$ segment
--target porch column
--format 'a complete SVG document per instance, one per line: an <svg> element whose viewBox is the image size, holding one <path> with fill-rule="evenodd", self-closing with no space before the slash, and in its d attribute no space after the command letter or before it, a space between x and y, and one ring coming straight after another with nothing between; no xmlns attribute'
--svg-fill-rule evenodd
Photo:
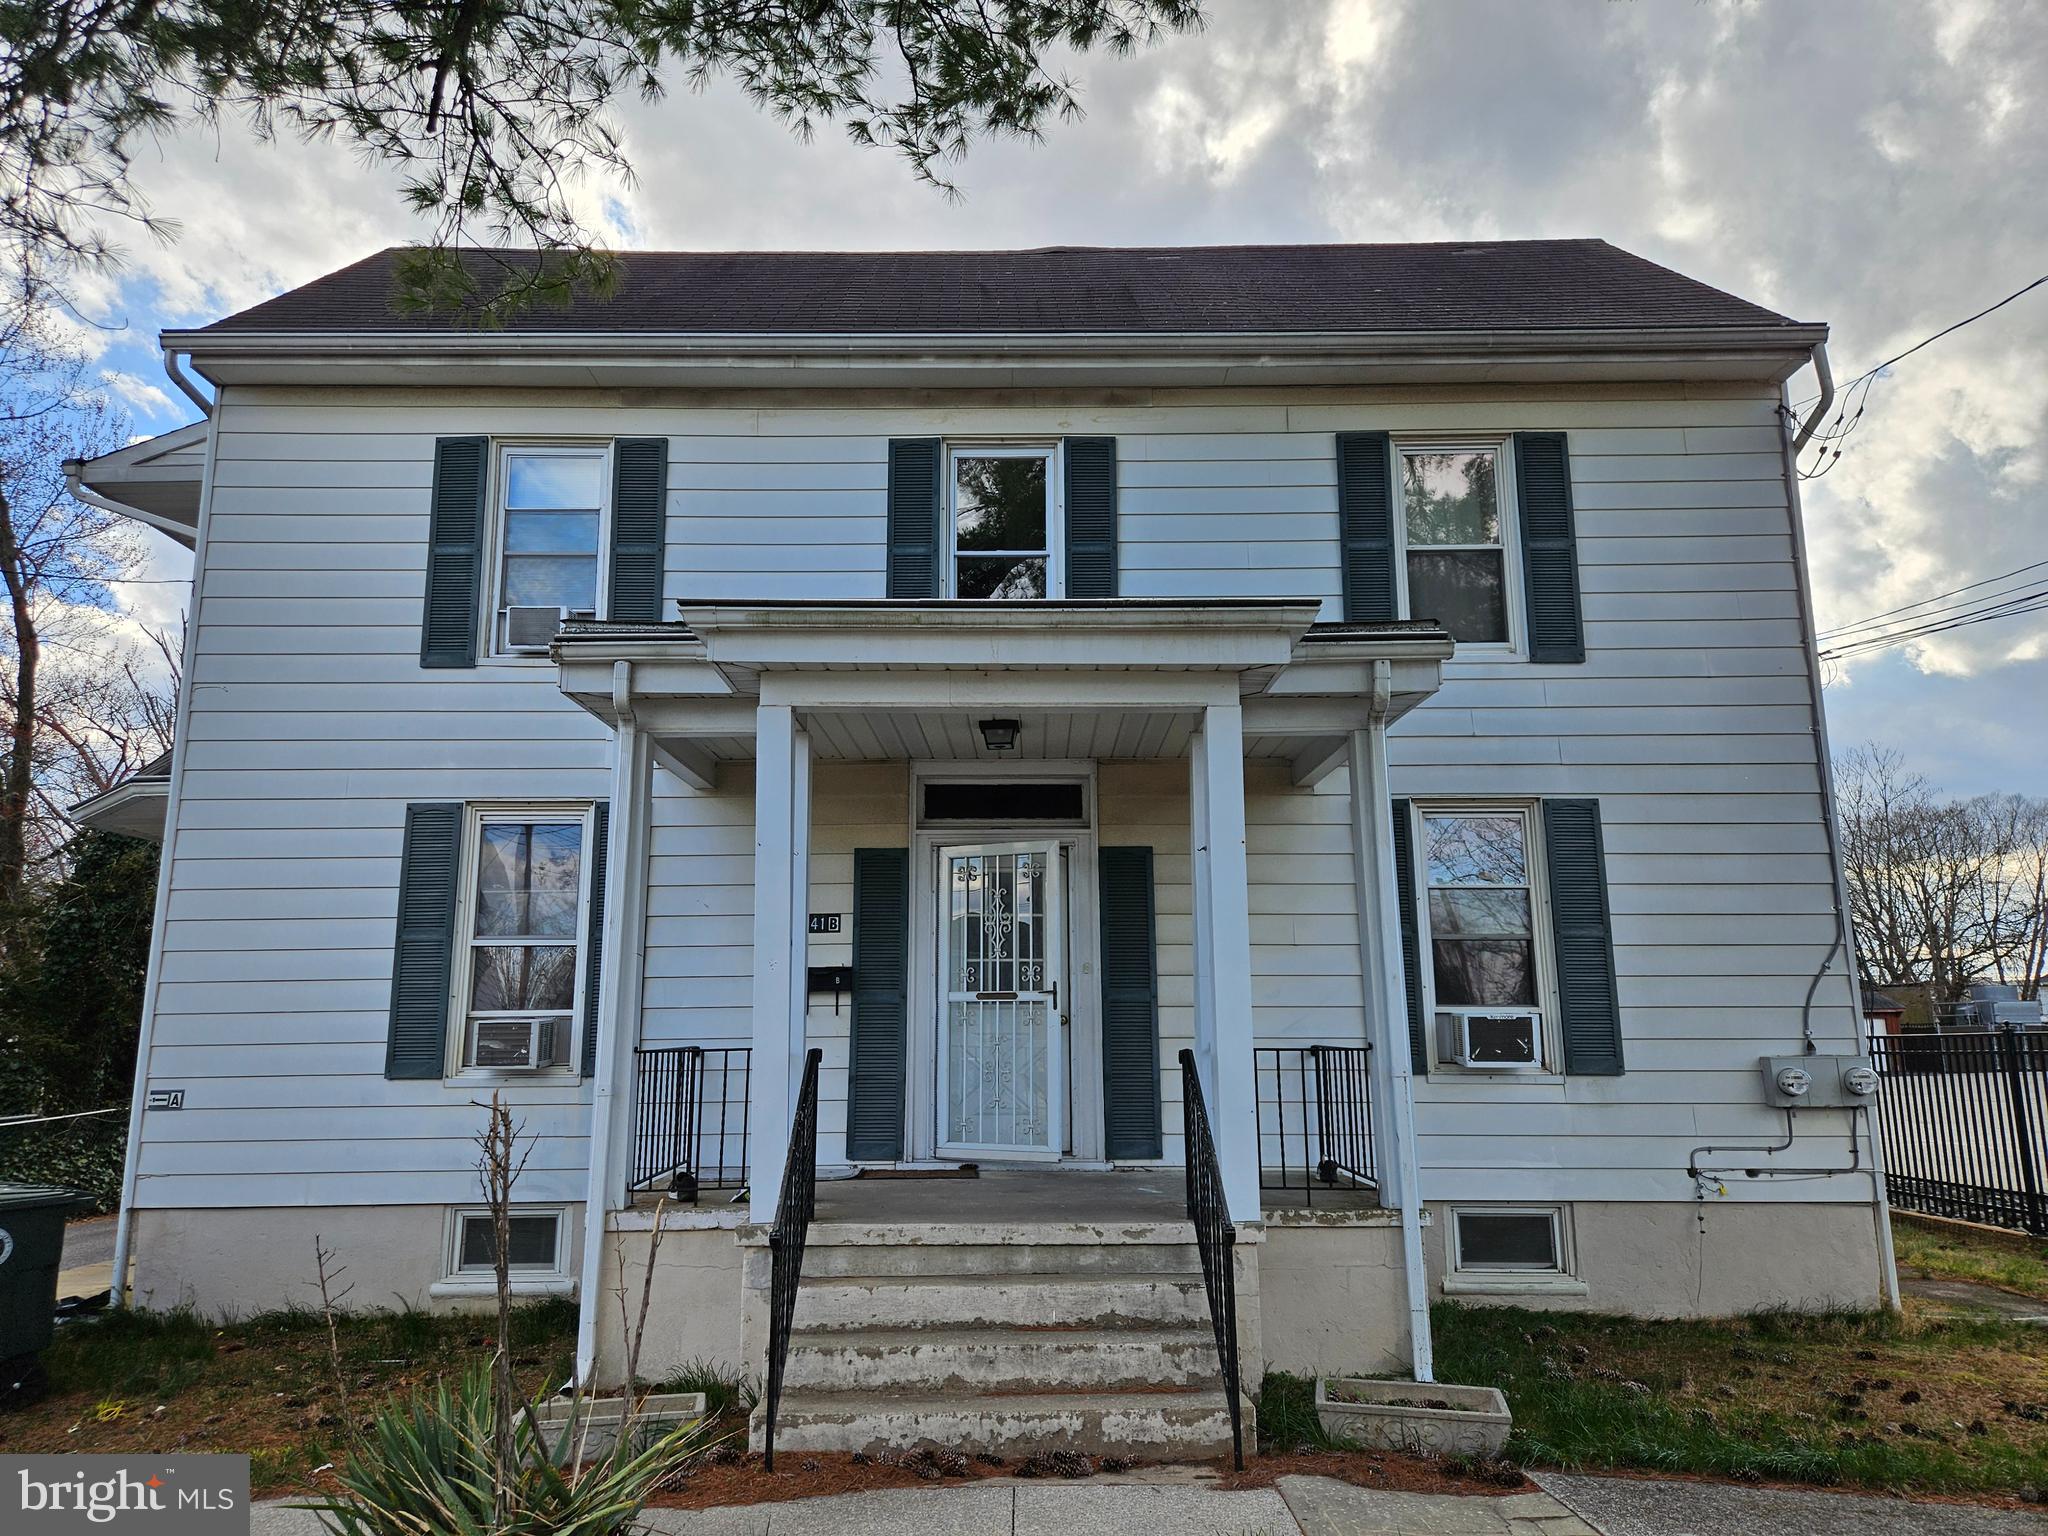
<svg viewBox="0 0 2048 1536"><path fill-rule="evenodd" d="M629 1204L627 1185L631 1163L635 1050L639 1043L645 960L645 923L652 769L651 742L632 714L632 663L620 661L614 669L618 715L613 750L600 972L590 1135L590 1162L583 1231L576 1380L588 1384L597 1353L596 1330L608 1213Z"/></svg>
<svg viewBox="0 0 2048 1536"><path fill-rule="evenodd" d="M1378 686L1388 664L1375 662L1375 706L1371 726L1350 733L1348 753L1354 864L1374 1103L1374 1154L1382 1205L1398 1205L1402 1221L1405 1286L1410 1317L1412 1370L1415 1381L1433 1381L1433 1351L1421 1234L1421 1197L1412 1090L1413 1078L1394 853L1390 780L1386 755L1384 690Z"/></svg>
<svg viewBox="0 0 2048 1536"><path fill-rule="evenodd" d="M1205 706L1202 727L1192 741L1190 787L1194 914L1195 1057L1210 1117L1230 1216L1235 1223L1260 1221L1258 1149L1245 834L1242 708L1234 702Z"/></svg>
<svg viewBox="0 0 2048 1536"><path fill-rule="evenodd" d="M794 710L786 704L762 704L756 711L755 861L754 869L752 1099L750 1170L750 1218L758 1223L772 1221L777 1206L805 1047L805 940L810 820L810 759L808 737L796 728Z"/></svg>

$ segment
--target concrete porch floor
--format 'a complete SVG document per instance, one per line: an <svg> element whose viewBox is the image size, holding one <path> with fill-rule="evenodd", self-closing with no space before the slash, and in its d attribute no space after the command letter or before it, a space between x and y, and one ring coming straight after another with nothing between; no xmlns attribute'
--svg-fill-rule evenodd
<svg viewBox="0 0 2048 1536"><path fill-rule="evenodd" d="M1179 1168L1126 1169L984 1168L976 1178L861 1177L818 1181L816 1221L884 1224L947 1223L1169 1222L1186 1220L1184 1175ZM1371 1189L1315 1189L1311 1202L1299 1191L1262 1190L1262 1206L1268 1214L1306 1210L1359 1212L1377 1209L1377 1195Z"/></svg>

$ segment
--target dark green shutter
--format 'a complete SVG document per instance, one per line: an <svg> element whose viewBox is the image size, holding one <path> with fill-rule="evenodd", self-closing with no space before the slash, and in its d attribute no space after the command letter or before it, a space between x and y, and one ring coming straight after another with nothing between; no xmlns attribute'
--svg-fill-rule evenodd
<svg viewBox="0 0 2048 1536"><path fill-rule="evenodd" d="M1547 799L1542 808L1565 1072L1577 1075L1620 1075L1624 1068L1599 803L1593 799Z"/></svg>
<svg viewBox="0 0 2048 1536"><path fill-rule="evenodd" d="M1119 596L1119 567L1116 440L1110 436L1065 439L1066 596L1079 599L1105 599Z"/></svg>
<svg viewBox="0 0 2048 1536"><path fill-rule="evenodd" d="M1416 864L1414 854L1411 802L1401 798L1391 802L1392 848L1396 871L1397 904L1401 938L1401 962L1413 1070L1423 1074L1429 1069L1423 1010L1422 965L1416 891Z"/></svg>
<svg viewBox="0 0 2048 1536"><path fill-rule="evenodd" d="M1521 432L1514 434L1518 502L1523 549L1525 601L1531 661L1577 664L1586 660L1567 441L1564 432Z"/></svg>
<svg viewBox="0 0 2048 1536"><path fill-rule="evenodd" d="M586 967L581 1054L581 1073L585 1078L594 1075L597 1058L597 1026L603 963L603 940L608 860L609 801L598 800L594 807L590 869L590 895L587 913L586 942Z"/></svg>
<svg viewBox="0 0 2048 1536"><path fill-rule="evenodd" d="M408 805L404 825L385 1077L393 1079L439 1079L444 1075L448 1051L449 1004L463 809L459 803L425 803Z"/></svg>
<svg viewBox="0 0 2048 1536"><path fill-rule="evenodd" d="M613 446L613 490L608 618L620 622L651 623L660 621L666 524L668 438L620 438Z"/></svg>
<svg viewBox="0 0 2048 1536"><path fill-rule="evenodd" d="M893 599L927 599L939 597L943 592L941 563L944 544L941 516L941 442L937 439L900 439L889 442L887 505L887 553L886 596Z"/></svg>
<svg viewBox="0 0 2048 1536"><path fill-rule="evenodd" d="M1390 435L1384 432L1337 433L1336 442L1343 617L1352 622L1388 621L1399 618L1395 569L1395 502Z"/></svg>
<svg viewBox="0 0 2048 1536"><path fill-rule="evenodd" d="M432 668L469 668L476 664L480 610L490 443L486 437L437 439L430 507L429 542L421 639L421 665Z"/></svg>
<svg viewBox="0 0 2048 1536"><path fill-rule="evenodd" d="M1157 1158L1163 1155L1157 1041L1157 988L1153 849L1145 846L1105 846L1099 849L1105 1152L1108 1158Z"/></svg>
<svg viewBox="0 0 2048 1536"><path fill-rule="evenodd" d="M901 848L855 849L854 866L850 1063L847 1111L847 1156L856 1160L889 1160L903 1157L907 1050L908 912L908 852Z"/></svg>

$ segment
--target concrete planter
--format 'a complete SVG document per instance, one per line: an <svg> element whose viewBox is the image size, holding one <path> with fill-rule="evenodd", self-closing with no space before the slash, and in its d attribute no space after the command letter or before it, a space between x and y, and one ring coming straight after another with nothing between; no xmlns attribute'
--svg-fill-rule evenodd
<svg viewBox="0 0 2048 1536"><path fill-rule="evenodd" d="M700 1392L649 1395L641 1404L630 1428L635 1453L680 1426L702 1420L706 1415L706 1397ZM624 1412L623 1398L601 1398L584 1400L578 1418L577 1434L587 1460L608 1455L617 1441ZM550 1445L560 1438L571 1421L571 1399L559 1396L537 1407L535 1416L541 1432ZM577 1449L573 1439L566 1451Z"/></svg>
<svg viewBox="0 0 2048 1536"><path fill-rule="evenodd" d="M1360 1447L1445 1455L1496 1456L1504 1450L1511 1426L1511 1416L1502 1393L1492 1388L1353 1378L1317 1379L1316 1408L1321 1427L1335 1440Z"/></svg>

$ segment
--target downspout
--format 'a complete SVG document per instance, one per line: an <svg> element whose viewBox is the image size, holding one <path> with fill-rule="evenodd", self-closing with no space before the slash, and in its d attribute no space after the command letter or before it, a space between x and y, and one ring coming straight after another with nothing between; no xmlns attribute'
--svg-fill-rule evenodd
<svg viewBox="0 0 2048 1536"><path fill-rule="evenodd" d="M1788 440L1781 432L1781 453L1789 506L1793 559L1812 716L1812 731L1824 834L1830 865L1835 938L1810 983L1801 1011L1802 1045L1809 1055L1818 1051L1812 1023L1813 1002L1838 955L1842 958L1856 1028L1852 1043L1860 1054L1865 1048L1860 975L1851 926L1831 750L1825 718L1818 643L1805 534L1797 455L1810 441L1834 399L1835 387L1824 341L1811 354L1821 393L1807 419ZM1872 1158L1872 1209L1879 1250L1881 1287L1887 1308L1898 1311L1901 1303L1891 1228L1882 1139L1874 1100L1851 1113L1863 1115ZM1781 386L1781 401L1790 420L1789 390Z"/></svg>
<svg viewBox="0 0 2048 1536"><path fill-rule="evenodd" d="M177 352L166 346L163 350L163 365L167 375L176 387L194 403L204 417L212 417L214 409L214 400L200 390L196 383L186 371L181 359L190 355Z"/></svg>
<svg viewBox="0 0 2048 1536"><path fill-rule="evenodd" d="M626 887L633 875L638 813L630 797L638 793L639 729L633 705L633 664L621 658L613 666L614 751L606 870L605 921L600 940L603 950L589 1139L589 1170L578 1293L578 1321L574 1381L580 1388L591 1388L597 1362L605 1242L611 1206L613 1121L616 1113L617 1056L621 1047L620 1004L627 963L624 939L627 929Z"/></svg>
<svg viewBox="0 0 2048 1536"><path fill-rule="evenodd" d="M1425 1254L1422 1243L1422 1201L1413 1094L1413 1068L1404 1032L1396 1033L1396 1022L1404 1018L1407 1002L1401 978L1401 939L1393 857L1391 788L1384 733L1391 713L1391 663L1382 657L1372 661L1372 687L1368 730L1352 733L1352 794L1368 803L1352 806L1353 823L1362 829L1366 815L1376 818L1374 867L1360 876L1373 882L1378 921L1372 961L1378 972L1377 1011L1386 1023L1375 1046L1386 1053L1397 1188L1410 1333L1411 1373L1417 1383L1434 1381L1433 1348ZM1361 925L1367 920L1365 892L1361 890Z"/></svg>
<svg viewBox="0 0 2048 1536"><path fill-rule="evenodd" d="M195 529L191 609L181 657L181 682L175 706L165 817L136 1050L133 1087L114 1237L109 1301L116 1309L126 1304L138 1170L173 868L179 824L202 605L201 582L207 546L219 427L209 408L198 512Z"/></svg>

